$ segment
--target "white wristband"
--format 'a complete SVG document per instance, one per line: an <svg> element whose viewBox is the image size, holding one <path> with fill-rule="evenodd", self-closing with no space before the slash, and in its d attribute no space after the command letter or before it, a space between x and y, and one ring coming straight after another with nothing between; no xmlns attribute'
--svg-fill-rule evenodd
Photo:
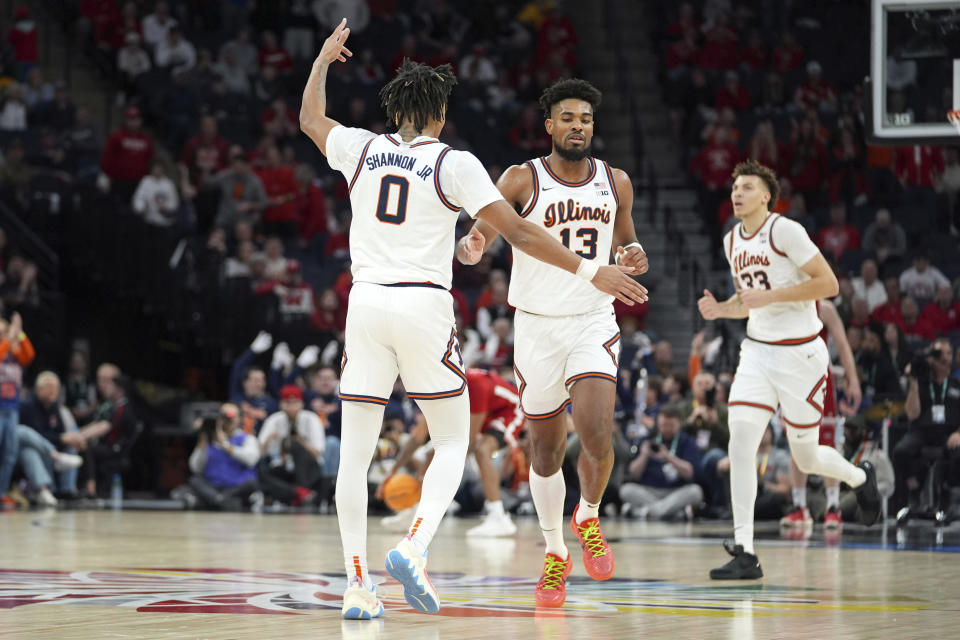
<svg viewBox="0 0 960 640"><path fill-rule="evenodd" d="M643 251L642 245L638 242L634 242L622 247L626 250L634 246L638 248ZM616 264L620 264L621 255L618 251L615 256L615 260Z"/></svg>
<svg viewBox="0 0 960 640"><path fill-rule="evenodd" d="M590 283L596 275L601 265L585 259L581 259L576 272L577 276Z"/></svg>

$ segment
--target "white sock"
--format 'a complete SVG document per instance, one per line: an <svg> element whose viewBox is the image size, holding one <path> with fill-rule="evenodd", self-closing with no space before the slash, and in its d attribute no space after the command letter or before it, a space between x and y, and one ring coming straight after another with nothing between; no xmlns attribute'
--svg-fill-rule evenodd
<svg viewBox="0 0 960 640"><path fill-rule="evenodd" d="M852 487L857 487L864 483L866 479L865 472L848 461L833 447L818 445L815 440L809 441L795 439L796 433L803 431L792 427L788 427L788 436L790 443L791 453L799 469L805 473L840 479Z"/></svg>
<svg viewBox="0 0 960 640"><path fill-rule="evenodd" d="M825 488L826 494L826 506L827 510L833 507L839 508L839 504L840 490L839 486L829 486Z"/></svg>
<svg viewBox="0 0 960 640"><path fill-rule="evenodd" d="M599 503L593 504L588 503L585 498L581 496L576 518L577 524L582 524L583 521L593 518L598 518L599 514Z"/></svg>
<svg viewBox="0 0 960 640"><path fill-rule="evenodd" d="M757 494L758 479L755 464L756 454L766 426L766 415L747 411L745 416L733 417L741 411L736 406L737 411L731 411L729 424L730 432L729 447L731 500L734 524L734 536L736 544L742 545L746 553L754 554L753 534L754 530L754 511Z"/></svg>
<svg viewBox="0 0 960 640"><path fill-rule="evenodd" d="M791 492L792 494L792 499L794 507L799 508L804 508L807 506L806 499L806 487L802 487L800 488L792 488Z"/></svg>
<svg viewBox="0 0 960 640"><path fill-rule="evenodd" d="M434 451L434 456L424 478L420 501L409 534L414 544L421 553L426 550L457 491L461 482L469 440L469 400L466 393L453 398L419 401L418 405L426 419Z"/></svg>
<svg viewBox="0 0 960 640"><path fill-rule="evenodd" d="M367 474L381 431L384 407L378 405L346 401L342 403L342 423L344 428L341 437L340 460L336 488L337 513L343 549L346 576L367 577L366 537L367 533Z"/></svg>
<svg viewBox="0 0 960 640"><path fill-rule="evenodd" d="M549 477L541 476L535 472L531 466L529 476L530 491L537 512L540 525L546 544L546 552L554 554L561 558L566 559L569 555L563 539L563 510L566 487L561 469Z"/></svg>
<svg viewBox="0 0 960 640"><path fill-rule="evenodd" d="M486 513L491 516L498 517L503 517L505 513L502 501L498 500L493 502L487 501L485 504Z"/></svg>

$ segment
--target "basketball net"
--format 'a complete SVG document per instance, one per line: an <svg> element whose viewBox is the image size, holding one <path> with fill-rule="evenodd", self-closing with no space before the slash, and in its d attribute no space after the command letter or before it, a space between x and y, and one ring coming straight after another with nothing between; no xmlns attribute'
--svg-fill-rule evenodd
<svg viewBox="0 0 960 640"><path fill-rule="evenodd" d="M947 118L957 131L960 135L960 109L954 109L947 112Z"/></svg>

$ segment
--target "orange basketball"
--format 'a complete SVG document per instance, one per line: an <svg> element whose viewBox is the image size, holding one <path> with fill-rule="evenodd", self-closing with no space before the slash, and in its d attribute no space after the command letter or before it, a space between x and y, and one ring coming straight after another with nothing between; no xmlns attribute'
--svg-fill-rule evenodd
<svg viewBox="0 0 960 640"><path fill-rule="evenodd" d="M400 511L413 506L420 500L421 490L421 483L409 474L396 474L388 479L384 485L383 490L384 501L388 507L395 511Z"/></svg>

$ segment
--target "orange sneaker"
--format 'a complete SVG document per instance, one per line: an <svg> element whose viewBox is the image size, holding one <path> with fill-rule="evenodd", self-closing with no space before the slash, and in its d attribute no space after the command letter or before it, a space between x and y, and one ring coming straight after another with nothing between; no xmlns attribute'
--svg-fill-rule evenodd
<svg viewBox="0 0 960 640"><path fill-rule="evenodd" d="M565 601L565 582L572 570L572 558L568 553L568 557L565 561L553 553L546 553L544 568L540 581L536 584L535 597L537 606L550 607L561 607Z"/></svg>
<svg viewBox="0 0 960 640"><path fill-rule="evenodd" d="M577 505L574 510L571 522L571 528L578 539L583 549L583 562L588 575L595 580L607 580L614 574L615 562L611 547L606 541L600 527L598 518L591 518L577 524L577 513L580 505Z"/></svg>
<svg viewBox="0 0 960 640"><path fill-rule="evenodd" d="M842 516L840 510L836 507L831 507L825 515L824 524L825 529L830 530L841 531L843 526Z"/></svg>

